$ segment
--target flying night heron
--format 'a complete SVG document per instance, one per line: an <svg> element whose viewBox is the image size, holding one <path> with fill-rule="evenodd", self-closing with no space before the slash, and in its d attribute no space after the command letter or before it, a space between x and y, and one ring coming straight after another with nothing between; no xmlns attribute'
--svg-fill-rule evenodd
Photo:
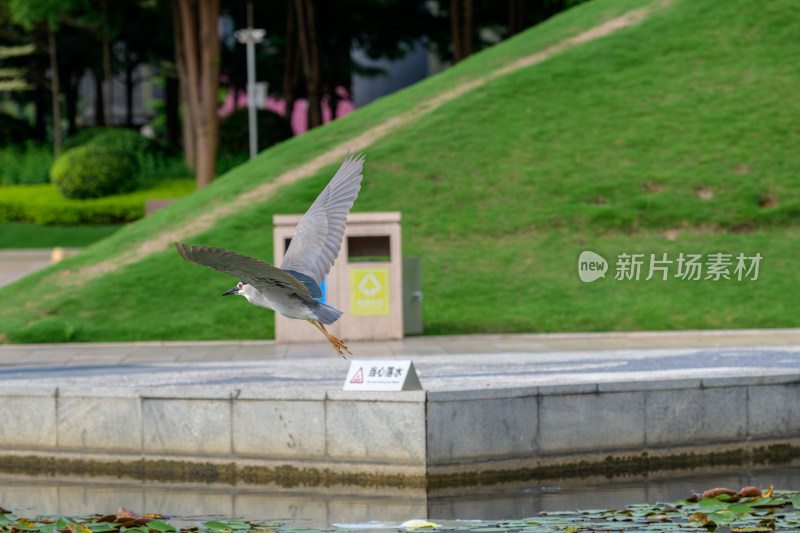
<svg viewBox="0 0 800 533"><path fill-rule="evenodd" d="M279 268L262 261L220 248L174 243L185 260L237 277L240 282L222 295L243 295L251 304L273 310L289 318L306 320L319 329L342 357L346 357L343 351L351 353L342 341L327 331L325 325L334 323L343 313L334 307L314 299L323 297L320 285L330 270L339 252L344 235L347 215L357 196L361 186L364 156L348 153L339 169L299 222Z"/></svg>

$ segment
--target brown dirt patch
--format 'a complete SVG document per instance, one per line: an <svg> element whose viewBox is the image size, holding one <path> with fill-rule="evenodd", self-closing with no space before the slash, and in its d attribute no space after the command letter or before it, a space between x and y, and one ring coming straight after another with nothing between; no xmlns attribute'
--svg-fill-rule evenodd
<svg viewBox="0 0 800 533"><path fill-rule="evenodd" d="M695 194L701 199L706 201L712 199L714 195L712 188L709 186L701 186L695 189Z"/></svg>

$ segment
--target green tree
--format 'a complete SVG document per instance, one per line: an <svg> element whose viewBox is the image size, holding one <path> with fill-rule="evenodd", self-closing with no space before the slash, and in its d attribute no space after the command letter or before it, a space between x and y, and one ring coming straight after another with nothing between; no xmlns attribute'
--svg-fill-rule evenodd
<svg viewBox="0 0 800 533"><path fill-rule="evenodd" d="M172 0L175 37L175 53L179 76L183 114L183 147L187 166L195 172L197 187L201 188L209 184L215 177L215 167L218 144L217 93L219 86L219 72L220 48L217 30L220 10L220 0Z"/></svg>
<svg viewBox="0 0 800 533"><path fill-rule="evenodd" d="M56 32L63 16L80 0L7 0L9 13L12 21L28 29L36 27L43 29L47 34L47 47L50 63L50 86L53 114L53 128L54 156L57 157L60 151L62 139L61 123L60 92Z"/></svg>

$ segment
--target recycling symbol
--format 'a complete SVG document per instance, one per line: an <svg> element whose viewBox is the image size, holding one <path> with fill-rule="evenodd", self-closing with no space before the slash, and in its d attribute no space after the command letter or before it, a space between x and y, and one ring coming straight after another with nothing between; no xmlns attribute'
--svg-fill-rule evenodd
<svg viewBox="0 0 800 533"><path fill-rule="evenodd" d="M366 274L358 285L358 290L363 293L367 297L372 297L376 294L381 291L381 285L379 281L373 273Z"/></svg>

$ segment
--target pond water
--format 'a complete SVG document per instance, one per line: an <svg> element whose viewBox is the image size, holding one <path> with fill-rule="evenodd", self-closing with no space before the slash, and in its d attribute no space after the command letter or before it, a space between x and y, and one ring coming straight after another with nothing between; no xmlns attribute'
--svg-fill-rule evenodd
<svg viewBox="0 0 800 533"><path fill-rule="evenodd" d="M787 465L719 467L656 473L637 477L531 480L500 484L427 490L346 485L291 487L273 485L178 483L153 482L109 477L51 477L0 473L0 506L12 510L17 516L109 514L123 506L136 512L161 514L178 519L290 520L305 527L326 527L336 524L366 524L373 522L396 525L410 519L429 518L433 520L497 520L530 517L541 511L588 509L612 509L635 503L679 500L706 489L721 486L737 490L745 486L794 490L800 489L800 460Z"/></svg>

